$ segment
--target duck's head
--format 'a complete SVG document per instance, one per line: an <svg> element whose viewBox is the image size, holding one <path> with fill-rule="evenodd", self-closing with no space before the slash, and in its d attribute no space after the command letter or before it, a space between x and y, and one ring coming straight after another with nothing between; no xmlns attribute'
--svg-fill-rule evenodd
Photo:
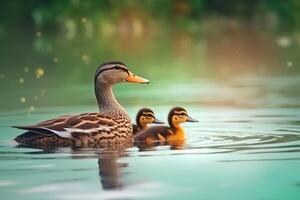
<svg viewBox="0 0 300 200"><path fill-rule="evenodd" d="M138 76L129 71L127 67L123 62L119 61L110 61L101 64L96 71L95 76L95 84L97 85L101 83L103 85L112 85L118 83L124 82L143 83L149 83L149 81L148 80Z"/></svg>
<svg viewBox="0 0 300 200"><path fill-rule="evenodd" d="M148 124L153 123L157 124L161 124L165 123L161 121L156 118L154 113L151 109L145 108L142 109L141 108L137 114L136 119L137 126L138 125L143 127L146 126Z"/></svg>
<svg viewBox="0 0 300 200"><path fill-rule="evenodd" d="M189 122L198 122L198 120L194 119L188 115L187 111L184 109L180 107L175 107L171 109L168 116L168 121L170 126L173 127L177 127L180 123Z"/></svg>

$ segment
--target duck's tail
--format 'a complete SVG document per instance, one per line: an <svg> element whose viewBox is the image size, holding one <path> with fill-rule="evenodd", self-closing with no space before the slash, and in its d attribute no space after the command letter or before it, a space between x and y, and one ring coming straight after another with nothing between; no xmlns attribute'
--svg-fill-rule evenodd
<svg viewBox="0 0 300 200"><path fill-rule="evenodd" d="M28 131L18 136L14 139L15 141L21 144L27 144L31 142L29 141L34 141L35 139L40 138L40 135L30 131Z"/></svg>
<svg viewBox="0 0 300 200"><path fill-rule="evenodd" d="M69 145L73 142L69 139L63 138L54 132L46 128L35 126L12 126L15 128L26 130L26 132L16 137L14 140L20 144L25 145L30 145L37 146L35 145L41 146L41 145L45 146L50 145Z"/></svg>

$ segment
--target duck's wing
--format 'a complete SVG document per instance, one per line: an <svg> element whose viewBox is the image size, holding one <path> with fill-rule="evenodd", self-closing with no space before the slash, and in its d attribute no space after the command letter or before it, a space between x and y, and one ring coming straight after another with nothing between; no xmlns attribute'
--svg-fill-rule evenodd
<svg viewBox="0 0 300 200"><path fill-rule="evenodd" d="M146 140L146 138L151 137L156 138L154 139L160 140L160 136L166 137L168 135L173 134L173 131L167 126L153 126L149 128L138 133L134 136L134 140L137 142L141 142Z"/></svg>
<svg viewBox="0 0 300 200"><path fill-rule="evenodd" d="M67 115L63 116L53 119L42 122L32 126L14 126L14 127L32 132L37 134L46 136L50 136L54 134L60 137L65 138L72 138L72 133L77 133L88 134L105 131L105 132L110 131L117 126L117 123L111 118L107 116L103 115L99 113L86 113L78 115Z"/></svg>

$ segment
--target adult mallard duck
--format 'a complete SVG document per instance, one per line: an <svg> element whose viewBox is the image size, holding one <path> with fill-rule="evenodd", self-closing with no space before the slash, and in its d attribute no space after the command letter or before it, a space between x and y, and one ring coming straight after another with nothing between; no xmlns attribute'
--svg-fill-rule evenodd
<svg viewBox="0 0 300 200"><path fill-rule="evenodd" d="M103 143L111 143L109 144L132 142L132 134L133 130L132 123L128 114L117 101L114 96L112 88L114 84L125 82L142 83L149 83L149 81L130 72L124 63L119 61L110 61L100 65L96 71L94 82L95 93L100 112L94 113L87 113L76 115L66 115L30 126L16 126L14 127L28 131L14 139L22 145L53 145L57 146L74 145L84 146L91 145L95 145Z"/></svg>
<svg viewBox="0 0 300 200"><path fill-rule="evenodd" d="M154 126L140 132L136 135L134 137L135 142L144 142L148 144L149 144L155 141L166 141L170 142L175 141L181 141L185 140L185 132L183 128L181 127L181 123L188 122L199 122L196 120L189 116L186 110L180 107L175 107L170 110L170 111L168 115L168 120L169 126Z"/></svg>
<svg viewBox="0 0 300 200"><path fill-rule="evenodd" d="M163 124L165 123L161 121L156 118L154 113L151 109L147 108L143 108L139 110L136 117L136 124L133 124L133 133L134 135L141 131L146 129L148 128L148 124L154 123L155 124Z"/></svg>

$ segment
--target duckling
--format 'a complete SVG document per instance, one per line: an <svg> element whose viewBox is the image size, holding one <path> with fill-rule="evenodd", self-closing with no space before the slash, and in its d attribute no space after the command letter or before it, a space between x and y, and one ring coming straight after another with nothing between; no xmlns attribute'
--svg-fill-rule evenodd
<svg viewBox="0 0 300 200"><path fill-rule="evenodd" d="M113 93L113 85L126 82L139 83L149 83L149 81L132 73L123 62L117 61L110 61L101 64L97 69L94 78L94 84L95 94L100 112L86 113L75 115L65 115L30 126L13 126L16 128L22 129L28 131L14 139L21 145L56 146L67 146L71 145L82 146L104 144L115 144L126 145L132 143L133 135L133 129L131 120L128 114L122 106L117 101Z"/></svg>
<svg viewBox="0 0 300 200"><path fill-rule="evenodd" d="M152 110L147 108L143 108L138 111L136 118L136 124L133 124L133 133L134 135L141 131L146 129L148 128L148 124L152 123L157 124L163 124L165 123L161 121L156 118L153 111Z"/></svg>
<svg viewBox="0 0 300 200"><path fill-rule="evenodd" d="M169 142L174 141L181 141L185 140L185 132L183 128L181 127L181 123L188 122L198 122L198 120L194 119L188 115L187 111L184 109L180 107L175 107L170 110L170 111L168 115L168 120L169 126L154 126L140 132L134 136L135 143L136 142L140 142L151 143L155 141L165 141Z"/></svg>

